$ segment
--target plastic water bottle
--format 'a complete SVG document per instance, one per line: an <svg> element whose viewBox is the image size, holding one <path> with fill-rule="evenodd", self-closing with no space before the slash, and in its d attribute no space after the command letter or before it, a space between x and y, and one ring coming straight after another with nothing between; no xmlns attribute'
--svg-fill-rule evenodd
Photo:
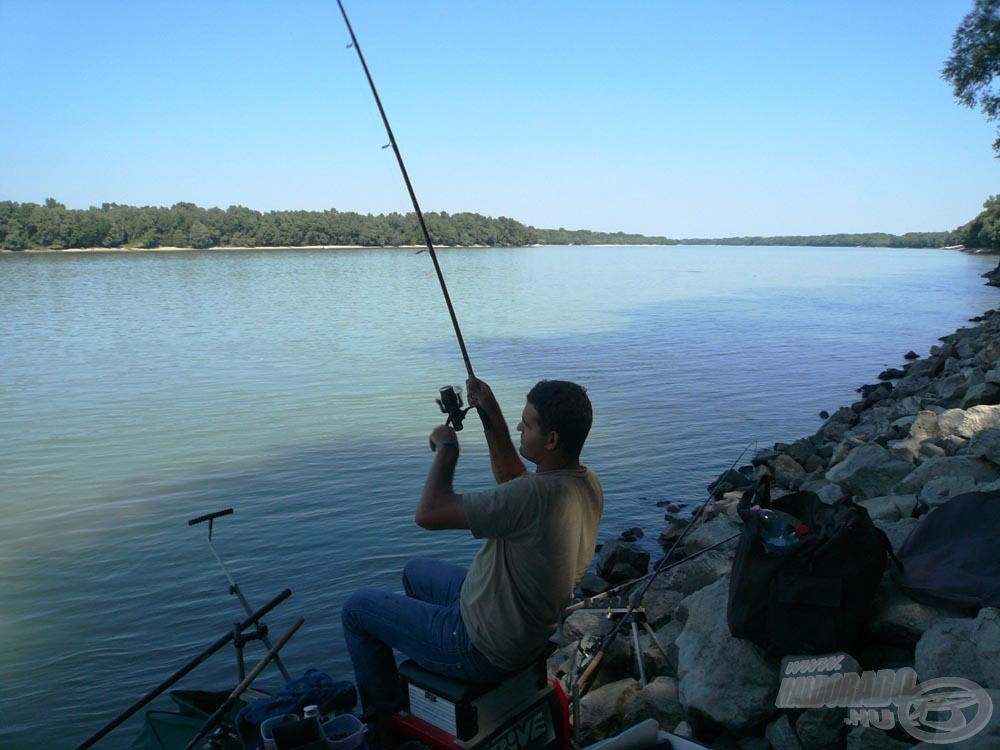
<svg viewBox="0 0 1000 750"><path fill-rule="evenodd" d="M323 717L321 716L319 707L316 705L309 705L304 707L303 718L307 719L311 718L315 718L322 723Z"/></svg>
<svg viewBox="0 0 1000 750"><path fill-rule="evenodd" d="M785 512L771 509L764 509L759 512L759 534L767 554L778 556L783 556L793 549L809 532L808 526L795 517Z"/></svg>

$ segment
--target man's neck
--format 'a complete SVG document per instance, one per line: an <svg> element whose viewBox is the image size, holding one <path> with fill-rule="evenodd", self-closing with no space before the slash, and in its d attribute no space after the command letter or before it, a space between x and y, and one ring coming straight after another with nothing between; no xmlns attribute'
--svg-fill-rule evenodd
<svg viewBox="0 0 1000 750"><path fill-rule="evenodd" d="M536 473L541 473L558 470L580 470L582 466L577 458L567 458L558 454L557 456L546 456L536 466Z"/></svg>

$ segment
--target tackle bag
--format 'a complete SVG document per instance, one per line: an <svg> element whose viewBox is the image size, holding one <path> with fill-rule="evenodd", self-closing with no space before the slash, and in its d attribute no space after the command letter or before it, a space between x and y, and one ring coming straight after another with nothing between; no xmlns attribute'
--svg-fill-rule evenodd
<svg viewBox="0 0 1000 750"><path fill-rule="evenodd" d="M727 612L728 627L734 636L751 641L765 649L769 656L779 658L789 654L815 654L855 648L870 616L871 605L892 551L887 535L875 526L865 508L847 499L828 506L813 492L800 491L771 500L769 480L765 476L755 487L745 492L737 509L744 524L731 571ZM770 510L792 515L800 524L793 540L776 555L774 545L764 546L762 511Z"/></svg>
<svg viewBox="0 0 1000 750"><path fill-rule="evenodd" d="M975 609L988 606L1000 607L1000 557L997 553L997 541L1000 536L1000 493L971 492L958 495L928 513L911 532L900 547L898 555L905 567L891 571L894 582L912 599L930 606Z"/></svg>

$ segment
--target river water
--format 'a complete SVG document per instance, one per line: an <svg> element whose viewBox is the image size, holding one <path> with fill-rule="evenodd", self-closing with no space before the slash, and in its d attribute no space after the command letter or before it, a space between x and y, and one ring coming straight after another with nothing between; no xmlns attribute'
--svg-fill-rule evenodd
<svg viewBox="0 0 1000 750"><path fill-rule="evenodd" d="M294 595L267 618L275 638L300 614L306 622L282 653L294 674L316 666L337 678L351 678L339 626L339 604L359 584L399 588L398 571L410 556L431 555L466 564L479 545L465 533L420 531L411 514L430 459L425 436L442 419L433 400L442 385L464 383L465 371L429 256L402 249L115 253L0 254L0 493L0 748L73 747L221 636L244 615L208 545L206 526L188 527L191 517L230 507L236 512L216 523L212 545L255 607L289 587ZM437 251L476 372L493 386L513 428L529 387L543 376L575 380L589 388L596 420L583 459L600 473L607 493L602 539L640 525L652 551L663 524L663 500L690 507L704 501L706 485L746 448L810 435L821 423L817 412L849 404L885 366L900 366L908 349L925 356L936 339L997 304L996 292L979 278L996 260L936 249L673 247L560 247ZM490 477L482 433L473 414L463 432L457 490L484 487ZM232 688L236 669L229 649L200 666L180 687ZM138 716L97 747L126 748L141 721ZM268 669L261 687L277 687L278 674Z"/></svg>

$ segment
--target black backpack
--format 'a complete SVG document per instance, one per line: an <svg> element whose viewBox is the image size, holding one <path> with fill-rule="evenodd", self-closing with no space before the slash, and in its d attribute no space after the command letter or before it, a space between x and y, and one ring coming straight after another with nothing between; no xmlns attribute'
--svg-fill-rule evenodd
<svg viewBox="0 0 1000 750"><path fill-rule="evenodd" d="M1000 555L996 552L1000 536L1000 493L971 492L955 496L926 515L901 545L898 554L904 568L891 570L894 582L908 595L916 601L933 606L976 609L986 606L1000 607Z"/></svg>
<svg viewBox="0 0 1000 750"><path fill-rule="evenodd" d="M874 525L866 509L847 499L828 506L813 492L801 491L771 500L769 480L765 476L754 488L744 493L737 510L744 524L732 567L727 614L729 629L734 636L751 641L764 648L769 656L778 658L790 654L814 654L855 649L870 617L871 605L892 551L887 535ZM769 508L792 515L809 529L781 557L767 553L761 538L761 510Z"/></svg>

